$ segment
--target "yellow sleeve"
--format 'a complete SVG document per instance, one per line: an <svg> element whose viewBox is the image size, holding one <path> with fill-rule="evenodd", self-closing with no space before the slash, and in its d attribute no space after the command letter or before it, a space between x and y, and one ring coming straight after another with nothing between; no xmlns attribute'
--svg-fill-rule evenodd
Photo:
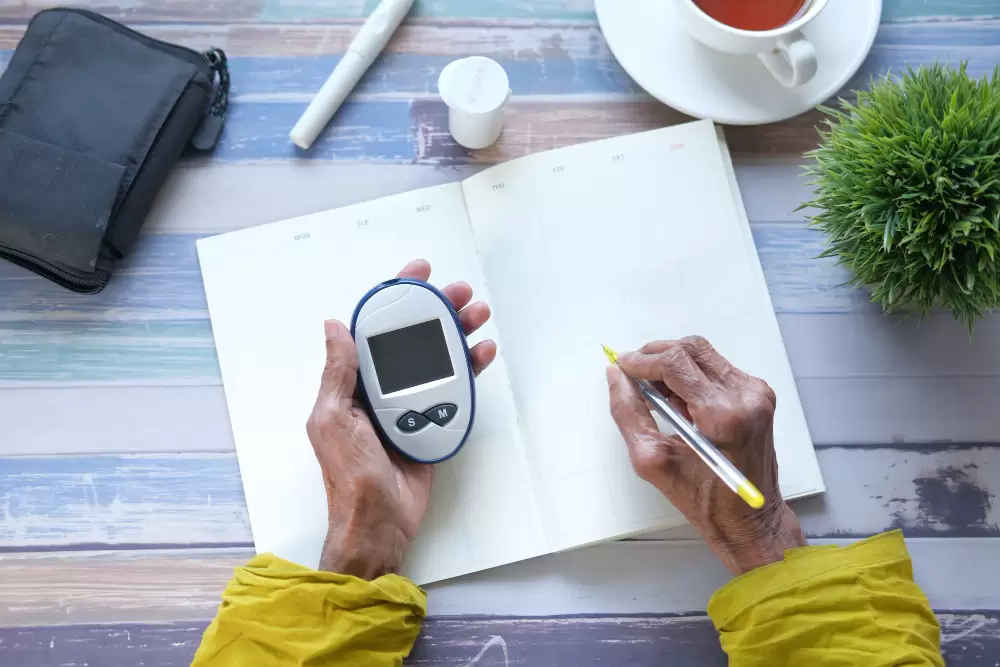
<svg viewBox="0 0 1000 667"><path fill-rule="evenodd" d="M223 594L219 611L205 633L191 667L254 666L297 667L301 666L348 667L385 667L401 665L417 637L426 609L426 594L409 580L397 575L385 575L370 582L351 576L311 570L264 553L236 571Z"/></svg>
<svg viewBox="0 0 1000 667"><path fill-rule="evenodd" d="M940 652L940 628L925 596L914 582L911 563L901 532L893 531L842 548L835 546L807 547L786 551L785 560L747 573L716 592L707 610L720 634L722 647L729 656L730 667L772 667L776 665L806 665L820 667L863 665L867 667L918 666L945 667Z"/></svg>

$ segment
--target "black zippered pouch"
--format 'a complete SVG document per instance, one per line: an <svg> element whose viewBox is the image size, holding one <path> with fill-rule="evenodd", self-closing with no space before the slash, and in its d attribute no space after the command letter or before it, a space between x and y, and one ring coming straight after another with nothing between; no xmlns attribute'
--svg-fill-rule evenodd
<svg viewBox="0 0 1000 667"><path fill-rule="evenodd" d="M220 134L228 101L228 72L224 53L216 48L204 54L145 36L94 12L74 9L50 9L33 17L5 72L0 77L0 256L79 293L97 293L106 286L117 263L126 256L170 171L187 146L206 152L215 148Z"/></svg>

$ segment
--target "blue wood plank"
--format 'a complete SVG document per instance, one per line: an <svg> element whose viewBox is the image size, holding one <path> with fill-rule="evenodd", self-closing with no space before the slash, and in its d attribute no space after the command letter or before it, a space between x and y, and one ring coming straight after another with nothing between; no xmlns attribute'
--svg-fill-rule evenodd
<svg viewBox="0 0 1000 667"><path fill-rule="evenodd" d="M218 383L218 367L195 248L199 234L152 234L143 236L122 269L104 292L85 299L0 261L0 311L6 314L0 322L0 380L13 382L128 381L147 379ZM828 259L814 259L823 247L823 236L801 226L781 224L754 224L752 230L776 311L780 313L827 313L878 312L865 293L842 286L848 274Z"/></svg>
<svg viewBox="0 0 1000 667"><path fill-rule="evenodd" d="M133 252L104 292L86 299L60 289L8 263L0 263L0 312L6 311L8 320L19 319L16 314L25 314L25 319L32 319L33 314L86 316L105 320L111 315L123 320L148 317L158 319L170 313L183 313L192 320L207 318L207 309L195 247L196 241L204 234L149 234L141 237ZM869 312L878 308L869 302L866 293L842 285L850 275L831 259L815 259L825 246L823 235L800 225L777 223L754 223L751 228L776 311L780 313L830 313ZM47 321L37 320L39 327L48 327ZM0 345L9 342L0 337Z"/></svg>
<svg viewBox="0 0 1000 667"><path fill-rule="evenodd" d="M637 126L634 107L628 105L638 88L603 49L595 49L595 57L560 58L547 54L543 61L533 57L500 59L510 74L519 114L511 119L505 140L493 151L474 155L456 149L447 134L443 105L429 101L435 93L437 74L450 57L412 54L388 54L365 78L358 92L362 96L348 103L312 151L303 154L287 140L287 132L337 61L337 56L303 57L246 57L233 59L235 100L221 147L210 159L226 161L252 161L264 159L364 160L409 163L422 161L431 162L500 161L529 152L531 128L552 126L562 112L568 120L560 125L555 144L559 145L675 122L680 119L652 101ZM956 24L914 24L884 26L865 65L846 90L865 85L869 76L941 59L953 63L969 59L972 76L990 73L1000 59L1000 23L962 23ZM731 129L733 145L738 152L773 153L799 153L815 144L814 114L763 128ZM597 97L563 102L531 103L535 96L565 94ZM598 126L579 120L589 115L604 119ZM423 138L432 137L428 148L421 149ZM303 95L301 100L289 101L287 95ZM406 96L424 97L413 102Z"/></svg>
<svg viewBox="0 0 1000 667"><path fill-rule="evenodd" d="M110 456L23 458L0 458L0 505L5 509L0 524L0 550L18 545L51 546L135 545L196 544L252 545L239 471L232 453L147 457Z"/></svg>
<svg viewBox="0 0 1000 667"><path fill-rule="evenodd" d="M195 249L196 234L154 234L144 236L121 271L103 293L84 300L6 263L0 263L0 310L8 314L0 323L0 379L10 381L86 381L135 380L145 378L218 381L218 368ZM777 313L837 313L877 311L864 292L842 286L848 275L831 260L813 259L823 249L823 236L800 226L779 224L754 224L754 238Z"/></svg>
<svg viewBox="0 0 1000 667"><path fill-rule="evenodd" d="M596 18L591 0L474 0L417 0L412 11L413 17L444 18L453 19L470 18L592 20ZM266 0L260 16L262 20L273 21L330 20L342 18L359 18L369 15L378 4L377 0Z"/></svg>
<svg viewBox="0 0 1000 667"><path fill-rule="evenodd" d="M546 51L543 58L535 49L527 49L521 57L494 56L507 72L514 95L635 93L641 91L605 49L594 49L600 54L593 57L573 58L563 51L553 48ZM317 56L283 56L231 57L229 61L232 80L232 96L296 94L311 96L320 88L341 59L341 55L321 55ZM355 95L406 94L436 94L439 75L443 68L458 56L388 53L379 57L354 90ZM0 49L0 67L11 57L12 51ZM301 101L302 110L308 102L307 98ZM596 34L588 31L588 37Z"/></svg>
<svg viewBox="0 0 1000 667"><path fill-rule="evenodd" d="M529 49L524 57L515 59L495 57L507 72L514 95L630 93L642 91L609 55L586 58L561 57L557 49L549 49L544 58L533 49ZM320 88L340 60L339 54L309 57L235 57L230 59L234 95L250 95L290 93L312 95ZM452 55L423 55L390 53L380 57L355 89L354 94L372 95L389 93L436 94L439 75L443 68L458 56Z"/></svg>
<svg viewBox="0 0 1000 667"><path fill-rule="evenodd" d="M219 384L219 369L209 321L204 318L192 321L184 320L114 321L107 314L102 319L86 321L50 320L0 321L0 382L114 382L154 379L163 384L175 379L187 385Z"/></svg>
<svg viewBox="0 0 1000 667"><path fill-rule="evenodd" d="M825 236L819 232L799 225L756 223L751 228L758 254L776 313L879 313L880 307L872 303L867 291L854 289L846 284L851 274L844 268L836 265L836 259L817 257L826 247Z"/></svg>
<svg viewBox="0 0 1000 667"><path fill-rule="evenodd" d="M884 0L882 22L897 21L924 21L939 18L987 18L1000 16L1000 9L995 0Z"/></svg>
<svg viewBox="0 0 1000 667"><path fill-rule="evenodd" d="M212 0L208 2L201 0L173 0L166 2L159 0L71 0L64 5L89 9L123 22L146 21L232 21L253 20L259 16L264 0ZM3 0L0 4L0 23L22 23L49 4L28 0Z"/></svg>
<svg viewBox="0 0 1000 667"><path fill-rule="evenodd" d="M685 665L725 667L727 659L720 649L718 634L706 616L643 616L611 617L511 618L495 617L432 617L424 620L422 632L405 665L443 665L487 667L575 667L584 664L594 667ZM208 621L153 624L62 625L0 629L0 660L7 667L38 667L72 665L186 667L191 662ZM1000 664L1000 613L991 611L971 612L944 612L938 612L943 656L950 667L977 667Z"/></svg>
<svg viewBox="0 0 1000 667"><path fill-rule="evenodd" d="M99 455L0 458L0 551L41 551L54 548L87 549L252 545L236 455L232 453L123 456ZM1000 447L973 444L959 445L843 447L825 446L817 449L827 488L825 496L795 502L794 507L808 536L815 538L865 536L900 527L908 537L997 537L1000 533L991 499L1000 489Z"/></svg>
<svg viewBox="0 0 1000 667"><path fill-rule="evenodd" d="M263 21L284 22L308 20L312 21L357 20L371 13L378 0L217 0L207 3L190 0L176 0L166 3L155 0L130 0L127 4L117 0L76 0L71 4L90 8L122 21ZM592 0L417 0L412 13L414 17L429 19L482 21L509 20L594 21ZM999 12L993 0L885 0L883 16L884 21L924 21L939 18L968 18L997 16ZM0 20L23 22L39 9L41 5L31 2L0 3Z"/></svg>
<svg viewBox="0 0 1000 667"><path fill-rule="evenodd" d="M441 18L553 19L558 20L596 20L591 3L587 0L479 0L472 2L465 0L418 0L414 8L414 16ZM905 21L924 20L935 17L974 17L997 16L1000 12L993 0L884 0L883 21ZM338 0L266 0L260 19L278 21L313 19L322 20L368 16L377 4L377 0L355 0L349 3Z"/></svg>
<svg viewBox="0 0 1000 667"><path fill-rule="evenodd" d="M329 124L308 152L298 149L288 138L288 133L300 117L308 103L288 102L261 103L236 100L231 104L222 141L211 157L215 160L239 162L266 159L296 159L307 157L316 160L357 160L414 163L417 159L417 133L412 126L409 101L348 101L339 110L335 122Z"/></svg>

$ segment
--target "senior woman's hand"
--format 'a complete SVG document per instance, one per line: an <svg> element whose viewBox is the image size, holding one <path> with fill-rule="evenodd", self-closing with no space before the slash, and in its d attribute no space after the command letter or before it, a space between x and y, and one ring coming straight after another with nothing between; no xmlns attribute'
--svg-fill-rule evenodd
<svg viewBox="0 0 1000 667"><path fill-rule="evenodd" d="M782 559L785 549L806 545L796 516L780 497L778 471L773 439L773 420L776 403L775 394L766 383L737 369L701 337L691 337L676 341L655 342L620 356L619 365L607 368L611 413L627 443L632 464L639 476L656 486L702 535L709 546L732 572L739 574ZM755 484L767 499L764 508L753 510L724 484L679 436L661 434L640 392L621 370L638 378L660 383L665 396L692 421Z"/></svg>
<svg viewBox="0 0 1000 667"><path fill-rule="evenodd" d="M384 574L399 572L406 549L416 535L427 508L434 471L433 466L408 461L384 448L365 411L358 403L355 396L358 367L357 351L348 329L341 322L329 321L325 323L327 358L316 403L307 424L307 432L321 467L328 498L329 527L320 562L320 569L373 579ZM467 283L455 283L441 290L455 308L467 336L478 329L490 318L490 308L483 302L472 303L472 289ZM496 343L486 339L469 350L477 376L496 357ZM426 261L418 260L405 266L398 276L427 280L432 268Z"/></svg>

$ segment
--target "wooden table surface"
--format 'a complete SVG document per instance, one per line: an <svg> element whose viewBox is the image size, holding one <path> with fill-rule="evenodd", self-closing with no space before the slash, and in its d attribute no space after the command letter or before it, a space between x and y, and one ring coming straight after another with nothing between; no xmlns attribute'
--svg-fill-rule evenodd
<svg viewBox="0 0 1000 667"><path fill-rule="evenodd" d="M222 46L232 59L233 100L224 140L213 157L185 160L168 183L132 256L104 293L81 298L7 265L0 266L0 665L187 665L232 570L252 554L252 542L195 252L196 238L463 177L484 166L541 150L678 122L684 117L647 97L613 61L594 18L591 0L417 0L417 9L312 152L304 156L286 139L289 130L375 2L371 0L87 0L81 3L154 36L202 48ZM810 194L800 175L802 151L816 144L815 111L775 126L727 129L752 227L829 490L824 496L795 504L807 533L818 543L843 543L892 528L904 529L918 579L938 612L951 665L1000 665L1000 546L995 499L1000 477L1000 318L984 319L973 339L945 313L923 321L883 317L862 293L840 286L846 275L829 261L813 259L824 243L793 209ZM707 599L728 577L689 529L539 559L430 587L431 619L410 663L444 665L594 665L724 665L714 631L703 615ZM992 70L1000 58L1000 0L888 0L874 49L852 86L905 64L966 60L975 76ZM514 93L505 135L495 148L471 154L452 143L435 89L438 72L453 58L475 54L493 57L509 71ZM40 0L0 0L0 69L9 57Z"/></svg>

